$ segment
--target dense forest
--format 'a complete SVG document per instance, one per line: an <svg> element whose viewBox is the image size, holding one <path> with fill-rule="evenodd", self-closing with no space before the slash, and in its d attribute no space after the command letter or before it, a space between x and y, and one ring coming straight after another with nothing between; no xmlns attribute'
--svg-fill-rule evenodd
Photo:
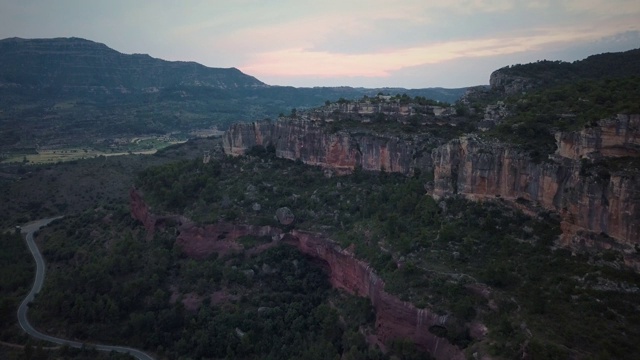
<svg viewBox="0 0 640 360"><path fill-rule="evenodd" d="M368 347L361 332L372 327L373 314L368 301L331 290L323 270L291 247L277 247L253 256L238 254L222 258L215 255L198 261L185 257L175 244L170 232L163 232L147 243L144 239L144 229L131 218L125 208L105 208L59 221L41 234L44 254L50 263L49 278L39 297L48 301L36 301L31 311L36 324L68 338L89 339L110 343L124 343L146 349L162 357L175 358L338 359L343 355L350 359L365 359L386 358L383 354ZM265 241L257 238L244 238L241 242L249 248ZM403 344L398 352L411 358L416 350Z"/></svg>
<svg viewBox="0 0 640 360"><path fill-rule="evenodd" d="M590 56L584 59L571 62L543 60L526 64L517 64L505 67L498 70L494 73L503 73L510 76L517 76L530 79L536 83L536 86L543 87L548 87L553 85L587 79L594 80L609 78L625 78L631 76L637 76L640 72L640 65L637 60L640 55L640 49L636 49L623 52L615 53L605 53Z"/></svg>

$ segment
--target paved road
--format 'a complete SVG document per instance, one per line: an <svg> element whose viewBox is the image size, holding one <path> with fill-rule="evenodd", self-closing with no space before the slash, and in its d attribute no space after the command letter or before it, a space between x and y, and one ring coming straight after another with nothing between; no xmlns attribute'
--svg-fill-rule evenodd
<svg viewBox="0 0 640 360"><path fill-rule="evenodd" d="M27 318L28 305L40 291L44 282L45 272L45 263L34 240L33 235L38 229L59 218L53 218L38 220L22 227L22 233L26 235L26 240L29 248L36 261L36 274L33 287L18 309L18 317L19 323L23 330L33 337L42 340L75 348L94 348L100 351L124 353L128 354L140 360L155 360L151 356L139 350L126 347L84 343L58 338L44 334L36 330L29 322Z"/></svg>

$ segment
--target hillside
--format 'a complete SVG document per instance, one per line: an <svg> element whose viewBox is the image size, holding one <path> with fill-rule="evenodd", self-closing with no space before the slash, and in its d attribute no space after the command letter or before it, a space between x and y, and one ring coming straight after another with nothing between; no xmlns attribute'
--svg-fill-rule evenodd
<svg viewBox="0 0 640 360"><path fill-rule="evenodd" d="M535 89L546 88L576 81L626 78L640 74L640 49L617 53L608 53L593 55L581 60L570 62L542 60L534 63L512 65L494 71L490 77L490 84L492 89L509 94Z"/></svg>
<svg viewBox="0 0 640 360"><path fill-rule="evenodd" d="M107 93L112 92L126 93L133 92L152 92L162 88L181 86L199 86L224 89L239 88L262 87L267 85L233 68L227 69L209 68L193 62L172 62L154 58L143 54L126 55L118 52L102 44L78 38L32 39L9 38L0 41L0 86L18 86L60 90L65 92L82 94L94 91Z"/></svg>

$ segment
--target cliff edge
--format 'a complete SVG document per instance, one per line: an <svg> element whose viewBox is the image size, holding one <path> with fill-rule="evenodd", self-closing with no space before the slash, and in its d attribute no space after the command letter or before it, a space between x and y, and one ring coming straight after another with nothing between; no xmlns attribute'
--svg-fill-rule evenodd
<svg viewBox="0 0 640 360"><path fill-rule="evenodd" d="M627 264L640 270L636 249L640 243L640 175L634 166L612 166L623 160L635 161L640 155L640 115L619 115L599 121L595 126L578 131L556 134L557 151L545 161L537 162L513 146L483 139L474 135L465 136L435 147L427 135L412 135L400 136L353 130L330 132L328 127L316 122L290 119L273 122L258 122L232 125L222 138L225 153L235 156L244 154L256 146L271 147L277 156L331 169L339 173L346 173L358 168L371 171L386 171L410 175L417 169L424 173L434 174L432 183L426 185L434 198L459 195L475 200L502 199L528 212L551 211L561 216L563 232L561 244L581 251L587 248L602 249L614 249L624 253Z"/></svg>

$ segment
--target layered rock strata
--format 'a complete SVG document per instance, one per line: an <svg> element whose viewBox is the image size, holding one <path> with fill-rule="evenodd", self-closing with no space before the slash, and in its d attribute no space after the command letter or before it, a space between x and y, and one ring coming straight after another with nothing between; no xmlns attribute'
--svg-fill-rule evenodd
<svg viewBox="0 0 640 360"><path fill-rule="evenodd" d="M223 146L225 153L236 156L243 154L255 146L274 146L277 157L293 160L300 160L306 164L330 168L339 173L347 173L360 166L363 170L396 172L409 175L415 168L427 168L431 166L430 150L438 143L433 139L415 136L397 137L364 132L353 132L343 131L331 132L328 125L312 121L296 121L256 122L249 124L233 124L223 137Z"/></svg>
<svg viewBox="0 0 640 360"><path fill-rule="evenodd" d="M240 155L257 145L275 147L276 156L333 169L340 173L345 173L361 166L364 170L397 172L407 175L416 169L435 175L430 193L435 197L461 195L476 200L500 197L508 201L529 204L532 209L541 208L558 213L562 217L563 243L568 246L614 248L625 252L630 264L635 263L635 247L640 246L640 180L637 170L597 174L583 173L584 159L597 159L611 157L640 157L640 115L620 115L613 118L600 121L596 126L577 132L561 133L556 136L558 147L557 153L548 160L540 163L533 162L528 155L504 144L487 142L471 136L453 140L439 146L433 146L438 141L418 136L401 137L363 132L328 132L328 126L308 121L281 121L234 125L224 135L224 150L227 154Z"/></svg>
<svg viewBox="0 0 640 360"><path fill-rule="evenodd" d="M605 177L581 174L581 163L567 158L558 157L552 162L534 163L525 155L511 148L497 144L488 144L469 137L451 142L433 151L434 169L433 196L440 197L459 194L471 199L479 200L499 197L508 201L523 203L557 212L562 217L563 243L578 248L584 246L609 248L614 247L634 255L640 236L640 222L638 218L640 211L640 180L637 175L622 173L609 174ZM588 233L607 234L613 241L598 243Z"/></svg>
<svg viewBox="0 0 640 360"><path fill-rule="evenodd" d="M202 226L196 226L185 218L179 217L181 222L177 225L180 232L176 241L189 256L203 259L214 252L223 254L229 252L242 251L242 246L235 241L240 237L246 235L261 236L270 235L278 242L294 246L304 253L325 263L331 285L354 295L368 297L371 301L376 313L375 331L378 342L384 343L396 339L408 339L437 359L465 359L464 355L460 349L443 338L438 337L429 331L430 326L446 327L447 317L438 315L427 309L420 309L384 291L384 283L367 264L356 259L353 254L341 248L327 238L319 234L293 230L287 233L270 227L259 227L226 223L219 223ZM134 189L131 192L131 213L133 218L141 222L147 230L153 232L156 226L160 225L158 217L150 213L149 208L138 191Z"/></svg>
<svg viewBox="0 0 640 360"><path fill-rule="evenodd" d="M561 156L575 160L579 160L584 158L640 156L640 115L619 115L614 118L601 120L597 126L586 128L579 132L559 133L556 136L558 147L557 154Z"/></svg>
<svg viewBox="0 0 640 360"><path fill-rule="evenodd" d="M458 194L474 199L500 197L507 200L528 202L556 212L562 216L563 244L578 248L584 246L590 247L613 248L626 252L628 262L637 263L635 248L640 242L640 179L636 169L628 169L611 173L591 174L583 172L584 163L580 159L599 159L605 157L640 157L640 115L620 115L616 118L601 120L597 127L588 128L578 132L557 134L558 149L552 162L534 163L525 155L512 148L499 144L489 144L470 137L459 139L438 148L432 153L434 164L434 180L433 195L437 197Z"/></svg>

